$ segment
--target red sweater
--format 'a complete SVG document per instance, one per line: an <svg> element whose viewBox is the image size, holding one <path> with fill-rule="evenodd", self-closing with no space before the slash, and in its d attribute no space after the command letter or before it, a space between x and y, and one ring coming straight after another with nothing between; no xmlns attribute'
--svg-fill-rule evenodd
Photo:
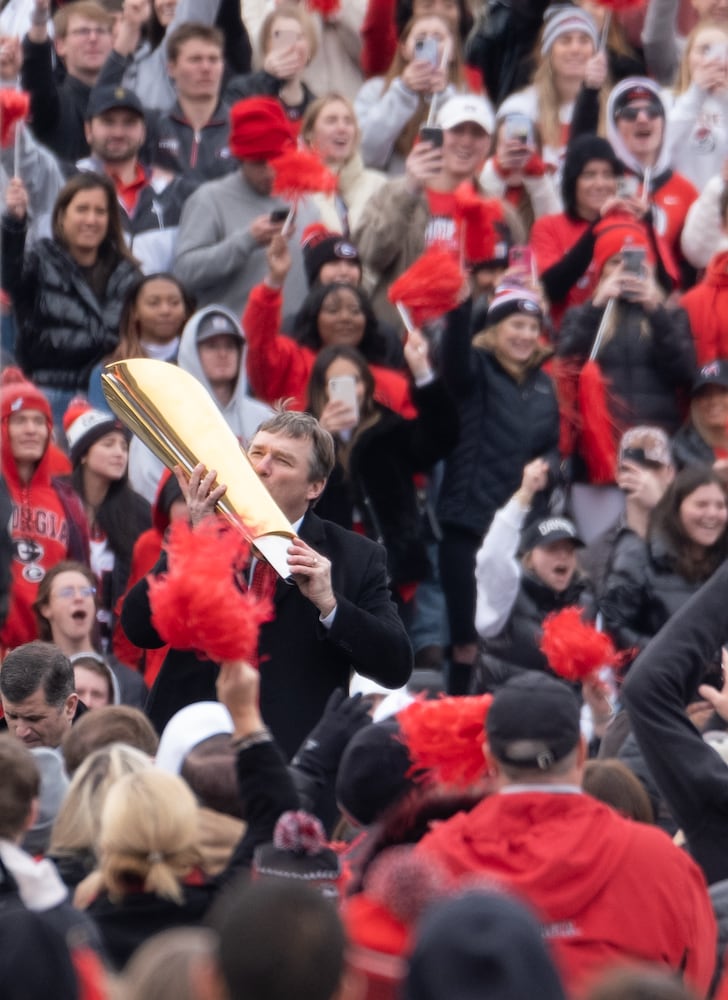
<svg viewBox="0 0 728 1000"><path fill-rule="evenodd" d="M51 478L51 468L58 463L57 452L47 447L29 482L22 484L10 449L7 418L2 423L2 473L13 507L9 529L15 551L11 565L12 583L8 616L0 634L0 648L9 650L39 637L32 606L37 597L38 585L48 571L59 562L66 559L75 559L87 564L89 560L88 526L80 499L68 488L64 488L65 504Z"/></svg>
<svg viewBox="0 0 728 1000"><path fill-rule="evenodd" d="M709 263L703 280L687 292L681 299L681 306L687 311L696 348L697 360L699 367L718 358L728 358L728 250L715 255Z"/></svg>
<svg viewBox="0 0 728 1000"><path fill-rule="evenodd" d="M250 385L257 399L270 403L283 399L291 399L290 409L305 410L307 403L307 386L316 355L314 351L290 338L276 333L279 328L282 299L281 291L262 284L252 288L241 322L247 338L247 369ZM375 365L369 365L375 381L375 400L407 418L417 417L411 398L408 379L401 372Z"/></svg>
<svg viewBox="0 0 728 1000"><path fill-rule="evenodd" d="M535 254L539 275L562 259L566 252L570 250L587 230L591 224L585 220L576 220L563 213L541 216L534 222L528 241ZM558 329L566 311L573 306L580 305L590 298L596 286L598 279L594 266L590 264L587 270L571 289L563 301L551 304L551 314L554 324Z"/></svg>
<svg viewBox="0 0 728 1000"><path fill-rule="evenodd" d="M461 813L435 827L419 844L415 850L437 858L458 881L471 882L478 877L492 877L523 898L539 916L570 996L581 996L600 975L615 964L652 962L683 973L699 997L706 994L716 962L716 922L702 872L689 856L673 845L668 836L656 828L624 819L609 807L585 794L550 791L546 788L492 794L468 813Z"/></svg>

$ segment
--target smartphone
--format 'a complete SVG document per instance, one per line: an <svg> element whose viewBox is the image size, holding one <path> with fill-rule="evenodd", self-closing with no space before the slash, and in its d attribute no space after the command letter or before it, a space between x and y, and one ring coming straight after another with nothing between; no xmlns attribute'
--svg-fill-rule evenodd
<svg viewBox="0 0 728 1000"><path fill-rule="evenodd" d="M533 124L531 120L528 116L520 114L510 114L506 116L504 127L506 140L516 141L525 146L534 146L534 137Z"/></svg>
<svg viewBox="0 0 728 1000"><path fill-rule="evenodd" d="M421 141L430 143L433 147L440 148L443 146L444 137L442 128L438 126L433 126L421 125L419 131L419 137Z"/></svg>
<svg viewBox="0 0 728 1000"><path fill-rule="evenodd" d="M433 68L438 68L440 64L439 45L437 39L433 37L428 36L417 40L414 45L414 56L415 60L426 62L430 63Z"/></svg>
<svg viewBox="0 0 728 1000"><path fill-rule="evenodd" d="M284 207L273 209L270 213L269 218L271 223L278 223L285 222L290 212L290 207Z"/></svg>
<svg viewBox="0 0 728 1000"><path fill-rule="evenodd" d="M639 193L639 184L637 178L633 176L621 177L617 179L617 193L620 198L627 198L638 197Z"/></svg>
<svg viewBox="0 0 728 1000"><path fill-rule="evenodd" d="M728 46L721 43L714 43L708 47L705 53L705 62L718 62L724 64L728 61Z"/></svg>
<svg viewBox="0 0 728 1000"><path fill-rule="evenodd" d="M299 33L293 30L276 31L271 39L271 48L278 50L292 47L298 41Z"/></svg>
<svg viewBox="0 0 728 1000"><path fill-rule="evenodd" d="M660 463L647 458L644 448L639 447L637 448L626 448L620 455L620 462L630 462L643 468L655 470L660 469L663 467Z"/></svg>
<svg viewBox="0 0 728 1000"><path fill-rule="evenodd" d="M645 262L646 252L644 247L623 246L621 251L624 273L635 277L642 278L645 274L644 266Z"/></svg>
<svg viewBox="0 0 728 1000"><path fill-rule="evenodd" d="M530 247L524 246L512 246L508 252L508 267L520 272L524 276L524 280L531 281L536 281L536 259L533 255L533 251Z"/></svg>
<svg viewBox="0 0 728 1000"><path fill-rule="evenodd" d="M344 376L332 377L328 382L328 392L330 400L341 400L354 411L357 422L359 417L359 410L356 391L356 380L354 376L350 375L342 375Z"/></svg>

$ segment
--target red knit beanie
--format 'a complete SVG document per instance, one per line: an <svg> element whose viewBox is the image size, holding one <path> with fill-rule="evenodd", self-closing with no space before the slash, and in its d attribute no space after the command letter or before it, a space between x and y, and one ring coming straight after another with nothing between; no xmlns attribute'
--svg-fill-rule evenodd
<svg viewBox="0 0 728 1000"><path fill-rule="evenodd" d="M239 160L269 161L280 155L283 151L294 143L293 133L279 101L270 97L254 97L241 100L233 105L230 114L229 148L232 155Z"/></svg>
<svg viewBox="0 0 728 1000"><path fill-rule="evenodd" d="M3 421L12 414L25 410L36 410L42 413L45 417L49 426L53 423L50 405L46 397L39 388L27 379L18 367L9 367L4 370L0 381L1 389L1 395L0 410Z"/></svg>
<svg viewBox="0 0 728 1000"><path fill-rule="evenodd" d="M624 247L644 248L646 252L646 262L654 264L654 255L645 227L631 215L615 213L608 215L596 225L594 232L596 238L593 256L593 261L597 274L600 275L604 266L609 259L621 252Z"/></svg>

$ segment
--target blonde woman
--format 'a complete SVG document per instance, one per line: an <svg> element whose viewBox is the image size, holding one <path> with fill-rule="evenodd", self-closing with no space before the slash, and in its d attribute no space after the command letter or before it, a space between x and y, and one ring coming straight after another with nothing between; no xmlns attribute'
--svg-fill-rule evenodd
<svg viewBox="0 0 728 1000"><path fill-rule="evenodd" d="M154 766L151 758L140 750L120 743L108 746L91 753L75 773L54 823L47 856L54 861L65 883L72 889L94 869L96 863L94 848L99 836L102 809L109 790L122 777L140 773Z"/></svg>
<svg viewBox="0 0 728 1000"><path fill-rule="evenodd" d="M193 794L182 778L151 768L119 778L108 791L102 808L100 829L96 850L99 866L79 886L74 900L77 906L85 907L96 922L112 965L121 970L141 942L154 934L173 927L199 925L211 901L215 886L201 878L197 805Z"/></svg>
<svg viewBox="0 0 728 1000"><path fill-rule="evenodd" d="M689 35L682 59L671 107L669 97L664 98L668 108L667 123L667 140L669 144L671 167L692 182L699 190L703 190L712 177L721 173L728 151L728 25L702 21Z"/></svg>
<svg viewBox="0 0 728 1000"><path fill-rule="evenodd" d="M336 92L315 100L308 108L303 121L301 134L304 144L318 153L325 164L338 178L338 188L335 195L314 195L313 199L319 209L322 223L331 231L348 235L357 224L368 201L387 179L382 172L365 167L360 150L361 134L354 107L348 99Z"/></svg>
<svg viewBox="0 0 728 1000"><path fill-rule="evenodd" d="M446 21L436 15L422 15L411 20L403 31L394 59L385 77L373 77L362 86L354 103L362 134L362 154L366 166L386 171L390 176L404 173L405 160L415 143L420 126L425 123L433 100L441 106L456 93L467 90L459 45Z"/></svg>
<svg viewBox="0 0 728 1000"><path fill-rule="evenodd" d="M317 50L317 39L313 22L305 9L294 3L282 3L264 18L260 33L261 70L235 77L229 82L225 94L226 103L232 104L239 100L259 95L274 97L279 101L293 130L299 132L304 112L316 97L303 80L304 74Z"/></svg>
<svg viewBox="0 0 728 1000"><path fill-rule="evenodd" d="M576 101L584 87L599 92L606 79L607 67L605 54L599 51L599 38L596 24L588 12L573 6L560 5L549 8L544 19L537 70L530 86L508 97L498 108L499 117L519 113L538 123L543 141L543 161L559 170L566 148Z"/></svg>

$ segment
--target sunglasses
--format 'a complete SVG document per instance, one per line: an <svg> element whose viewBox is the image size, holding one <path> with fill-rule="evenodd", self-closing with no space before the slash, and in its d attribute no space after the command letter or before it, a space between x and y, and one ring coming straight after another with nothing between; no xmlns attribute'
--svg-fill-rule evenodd
<svg viewBox="0 0 728 1000"><path fill-rule="evenodd" d="M663 113L661 109L654 105L649 105L645 107L640 107L628 106L622 109L617 113L616 118L631 122L635 122L638 118L640 114L645 114L648 119L653 120L663 117Z"/></svg>

